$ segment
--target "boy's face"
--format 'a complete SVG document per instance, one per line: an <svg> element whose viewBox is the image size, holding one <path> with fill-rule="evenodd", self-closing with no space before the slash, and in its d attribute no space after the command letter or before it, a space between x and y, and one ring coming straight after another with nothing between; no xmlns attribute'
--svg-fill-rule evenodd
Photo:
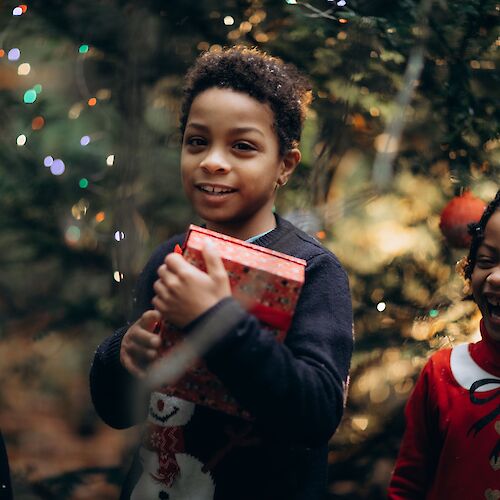
<svg viewBox="0 0 500 500"><path fill-rule="evenodd" d="M476 261L471 278L472 289L474 298L481 311L487 330L494 339L500 341L500 210L497 209L490 218L486 226L483 240L477 252Z"/></svg>
<svg viewBox="0 0 500 500"><path fill-rule="evenodd" d="M272 211L277 183L285 182L300 159L299 150L293 150L280 158L278 137L274 129L274 115L269 105L260 102L246 94L228 89L210 88L199 94L193 101L188 117L182 145L181 168L183 187L194 208L210 229L243 239L256 235L273 228L275 223Z"/></svg>

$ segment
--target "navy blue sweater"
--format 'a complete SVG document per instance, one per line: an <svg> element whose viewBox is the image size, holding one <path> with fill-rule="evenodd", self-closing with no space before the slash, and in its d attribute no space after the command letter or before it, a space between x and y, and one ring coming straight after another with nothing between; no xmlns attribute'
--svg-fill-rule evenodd
<svg viewBox="0 0 500 500"><path fill-rule="evenodd" d="M12 494L10 478L9 466L7 454L3 440L2 434L0 432L0 500L12 500Z"/></svg>
<svg viewBox="0 0 500 500"><path fill-rule="evenodd" d="M196 496L200 499L237 500L320 499L324 496L327 476L327 446L342 417L353 343L351 302L347 276L334 255L289 222L277 216L277 227L253 243L306 260L305 281L286 340L282 345L232 298L224 299L196 320L195 324L215 318L219 329L227 317L236 318L236 323L205 357L209 369L220 378L239 403L255 417L254 426L241 442L227 446L228 436L238 434L248 424L238 419L198 405L184 430L185 449L208 468L215 487L215 494ZM122 338L129 325L125 325L104 341L97 350L90 374L91 391L94 404L101 418L114 428L126 428L146 417L147 404L137 413L138 401L132 401L134 378L120 365L119 352ZM134 321L146 310L152 308L151 303L154 293L152 286L157 277L156 270L176 244L183 242L185 235L179 235L162 244L153 254L140 277L136 290ZM122 498L128 499L135 483L140 479L145 458L138 455L124 485ZM151 498L175 498L165 490L147 496Z"/></svg>

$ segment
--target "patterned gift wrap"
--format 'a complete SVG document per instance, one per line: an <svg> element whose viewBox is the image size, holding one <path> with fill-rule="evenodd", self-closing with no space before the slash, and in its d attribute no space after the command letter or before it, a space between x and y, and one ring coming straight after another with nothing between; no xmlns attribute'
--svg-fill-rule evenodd
<svg viewBox="0 0 500 500"><path fill-rule="evenodd" d="M201 250L209 239L220 254L229 277L233 297L259 319L263 328L272 331L278 341L283 342L292 320L294 310L304 281L306 261L193 225L189 229L183 249L183 258L205 272L206 268ZM208 370L204 362L201 360L173 386L166 386L161 389L163 393L182 398L233 415L251 420L251 416L232 397L219 379ZM182 337L182 333L170 325L163 325L160 331L162 338L162 354L167 353Z"/></svg>

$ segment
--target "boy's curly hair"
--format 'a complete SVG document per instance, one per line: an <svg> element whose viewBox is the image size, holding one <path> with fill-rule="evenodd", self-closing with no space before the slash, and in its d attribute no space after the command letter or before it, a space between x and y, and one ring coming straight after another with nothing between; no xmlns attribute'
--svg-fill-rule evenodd
<svg viewBox="0 0 500 500"><path fill-rule="evenodd" d="M469 251L464 268L464 275L465 279L470 279L476 262L477 252L484 238L484 234L485 228L491 216L500 206L500 190L498 190L494 199L487 205L479 222L469 224L468 231L472 238Z"/></svg>
<svg viewBox="0 0 500 500"><path fill-rule="evenodd" d="M192 101L203 91L213 87L226 88L245 93L263 103L269 104L274 114L275 120L274 127L278 137L280 155L298 146L307 109L312 99L311 85L306 77L302 75L294 65L284 63L281 59L269 55L256 48L249 48L241 46L236 46L216 52L206 52L199 56L187 73L180 119L180 129L183 137Z"/></svg>

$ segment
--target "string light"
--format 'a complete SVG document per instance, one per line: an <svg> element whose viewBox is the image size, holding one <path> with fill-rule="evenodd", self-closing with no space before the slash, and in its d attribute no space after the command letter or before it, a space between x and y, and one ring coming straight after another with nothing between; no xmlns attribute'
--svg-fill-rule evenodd
<svg viewBox="0 0 500 500"><path fill-rule="evenodd" d="M18 136L16 141L18 146L23 146L26 144L27 140L27 139L26 135L22 134Z"/></svg>
<svg viewBox="0 0 500 500"><path fill-rule="evenodd" d="M33 90L38 94L40 94L42 92L43 88L41 84L36 84L35 86L34 84Z"/></svg>
<svg viewBox="0 0 500 500"><path fill-rule="evenodd" d="M117 230L114 235L114 239L117 241L120 241L124 239L125 237L125 233L121 231Z"/></svg>
<svg viewBox="0 0 500 500"><path fill-rule="evenodd" d="M44 162L43 162L45 167L49 167L53 164L54 160L55 159L51 156L47 156L44 158Z"/></svg>
<svg viewBox="0 0 500 500"><path fill-rule="evenodd" d="M234 18L231 16L225 16L223 20L223 21L226 26L230 26L234 24Z"/></svg>
<svg viewBox="0 0 500 500"><path fill-rule="evenodd" d="M93 97L88 100L88 106L92 107L96 105L97 101L98 100L94 97Z"/></svg>
<svg viewBox="0 0 500 500"><path fill-rule="evenodd" d="M87 146L90 142L90 138L87 134L80 139L80 144L83 146Z"/></svg>
<svg viewBox="0 0 500 500"><path fill-rule="evenodd" d="M78 48L79 53L84 54L88 52L89 50L89 46L87 44L83 44Z"/></svg>
<svg viewBox="0 0 500 500"><path fill-rule="evenodd" d="M83 189L87 188L89 184L89 181L85 178L81 178L79 181L79 187Z"/></svg>
<svg viewBox="0 0 500 500"><path fill-rule="evenodd" d="M21 7L20 6L13 8L12 15L15 16L21 16L23 13L23 11Z"/></svg>
<svg viewBox="0 0 500 500"><path fill-rule="evenodd" d="M116 156L112 154L108 156L106 160L106 164L109 166L112 166L114 163L115 157Z"/></svg>
<svg viewBox="0 0 500 500"><path fill-rule="evenodd" d="M3 58L5 55L5 50L1 49L0 50L0 58Z"/></svg>
<svg viewBox="0 0 500 500"><path fill-rule="evenodd" d="M384 302L379 302L376 307L379 312L383 312L386 308L386 303Z"/></svg>
<svg viewBox="0 0 500 500"><path fill-rule="evenodd" d="M435 309L433 309L429 311L429 316L432 318L434 318L438 316L439 315L439 311Z"/></svg>

